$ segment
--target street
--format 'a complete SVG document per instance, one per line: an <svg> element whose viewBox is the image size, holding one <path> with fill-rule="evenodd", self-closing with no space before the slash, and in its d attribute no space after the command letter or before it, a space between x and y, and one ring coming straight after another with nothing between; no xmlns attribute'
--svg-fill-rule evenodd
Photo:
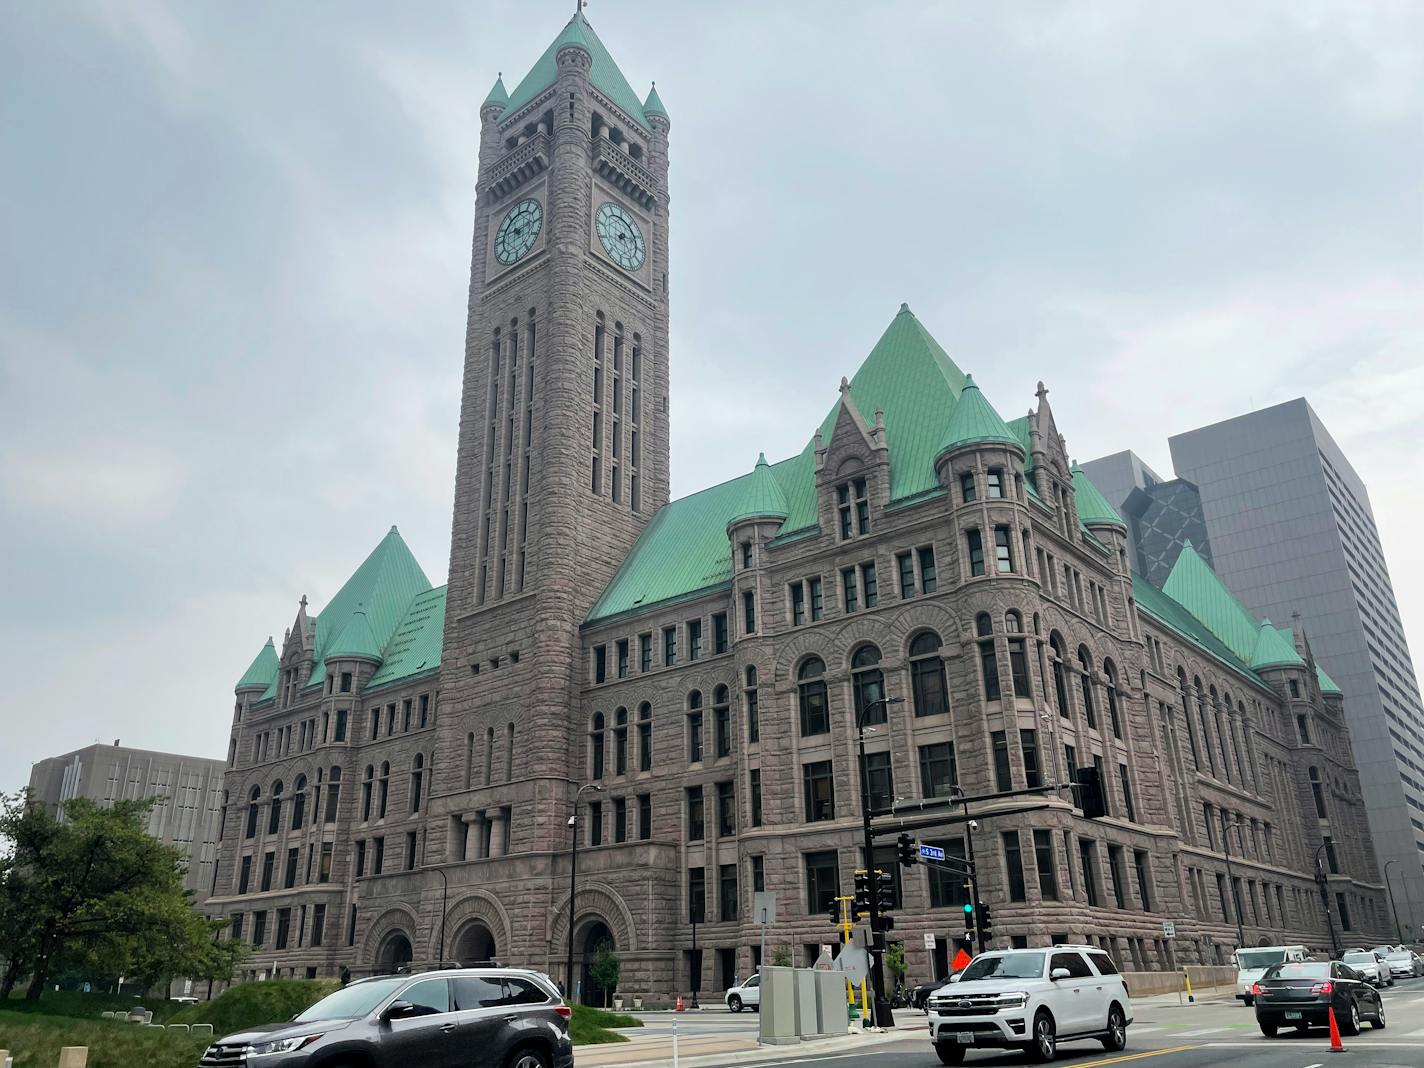
<svg viewBox="0 0 1424 1068"><path fill-rule="evenodd" d="M1347 1053L1331 1057L1328 1033L1322 1029L1301 1037L1292 1032L1268 1040L1257 1029L1253 1010L1237 1001L1216 996L1179 1007L1174 998L1151 998L1134 1004L1134 1022L1128 1033L1128 1049L1118 1054L1106 1054L1096 1040L1063 1045L1056 1062L1082 1068L1124 1064L1140 1064L1173 1068L1205 1068L1234 1063L1256 1068L1318 1068L1329 1063L1354 1063L1375 1068L1424 1068L1424 979L1402 980L1382 992L1391 1025L1383 1032L1366 1025L1359 1036L1343 1038ZM769 1052L744 1052L728 1059L697 1057L699 1068L755 1068L759 1065L837 1066L841 1068L929 1068L940 1064L923 1031L924 1014L910 1010L897 1011L897 1029L905 1036L862 1050L840 1048L819 1054L810 1046L779 1058ZM754 1036L757 1017L717 1013L677 1019L681 1035ZM1028 1064L1021 1052L971 1051L964 1064L984 1067ZM660 1032L671 1034L672 1019L646 1021Z"/></svg>

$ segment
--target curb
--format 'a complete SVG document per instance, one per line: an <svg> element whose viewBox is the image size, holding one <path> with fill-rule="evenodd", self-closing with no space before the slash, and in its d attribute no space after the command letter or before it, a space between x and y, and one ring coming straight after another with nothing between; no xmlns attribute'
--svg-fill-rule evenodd
<svg viewBox="0 0 1424 1068"><path fill-rule="evenodd" d="M739 1049L731 1049L719 1052L679 1056L676 1068L702 1068L732 1062L749 1065L778 1063L782 1061L797 1060L816 1054L831 1054L895 1041L904 1037L898 1030L878 1034L861 1033L782 1046L745 1045ZM663 1055L658 1059L629 1059L625 1052L622 1060L606 1062L610 1065L633 1066L640 1068L675 1068L674 1063L670 1056ZM576 1064L591 1064L589 1059L580 1060L577 1047L575 1053ZM580 1047L591 1051L603 1047Z"/></svg>

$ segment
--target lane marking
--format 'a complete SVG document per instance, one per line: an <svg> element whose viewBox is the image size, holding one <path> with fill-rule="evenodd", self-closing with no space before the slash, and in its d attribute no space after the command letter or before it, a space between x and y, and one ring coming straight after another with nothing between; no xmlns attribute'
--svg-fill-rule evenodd
<svg viewBox="0 0 1424 1068"><path fill-rule="evenodd" d="M1117 1057L1077 1063L1073 1068L1099 1068L1103 1066L1119 1064L1205 1048L1200 1044L1195 1045L1185 1045L1157 1050L1147 1051Z"/></svg>
<svg viewBox="0 0 1424 1068"><path fill-rule="evenodd" d="M1175 1037L1182 1038L1186 1038L1197 1037L1221 1032L1230 1029L1226 1027L1213 1027L1194 1030L1177 1032Z"/></svg>
<svg viewBox="0 0 1424 1068"><path fill-rule="evenodd" d="M1304 1066L1304 1068L1323 1068L1323 1062L1317 1062L1310 1065Z"/></svg>

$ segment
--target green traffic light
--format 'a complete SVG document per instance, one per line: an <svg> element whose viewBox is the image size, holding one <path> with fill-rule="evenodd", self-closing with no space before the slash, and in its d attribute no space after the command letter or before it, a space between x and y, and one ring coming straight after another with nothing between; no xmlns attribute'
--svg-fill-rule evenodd
<svg viewBox="0 0 1424 1068"><path fill-rule="evenodd" d="M973 913L974 907L972 904L967 903L962 907L966 915L969 915Z"/></svg>

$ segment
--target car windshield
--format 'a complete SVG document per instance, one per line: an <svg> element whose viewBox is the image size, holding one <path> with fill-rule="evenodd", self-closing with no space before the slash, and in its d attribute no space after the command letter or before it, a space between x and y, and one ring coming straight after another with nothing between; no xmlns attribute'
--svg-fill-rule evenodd
<svg viewBox="0 0 1424 1068"><path fill-rule="evenodd" d="M1393 951L1392 947L1386 946L1377 946L1370 951L1383 956L1387 955Z"/></svg>
<svg viewBox="0 0 1424 1068"><path fill-rule="evenodd" d="M1330 974L1330 965L1325 962L1290 962L1275 965L1268 969L1263 978L1268 979L1307 979L1328 978Z"/></svg>
<svg viewBox="0 0 1424 1068"><path fill-rule="evenodd" d="M1388 952L1387 956L1393 958L1411 958L1411 953L1407 950L1392 950Z"/></svg>
<svg viewBox="0 0 1424 1068"><path fill-rule="evenodd" d="M1020 952L980 957L971 962L961 974L960 983L986 979L1016 979L1041 978L1043 971L1045 955L1041 952Z"/></svg>
<svg viewBox="0 0 1424 1068"><path fill-rule="evenodd" d="M336 1019L355 1019L366 1015L409 981L409 977L402 976L358 983L337 991L317 1002L294 1018L294 1022L305 1022Z"/></svg>
<svg viewBox="0 0 1424 1068"><path fill-rule="evenodd" d="M1285 950L1244 950L1237 953L1239 968L1247 970L1262 969L1283 961L1285 957Z"/></svg>
<svg viewBox="0 0 1424 1068"><path fill-rule="evenodd" d="M1367 963L1371 964L1375 963L1375 955L1371 952L1358 951L1345 953L1342 959L1345 963L1353 964L1360 963Z"/></svg>

